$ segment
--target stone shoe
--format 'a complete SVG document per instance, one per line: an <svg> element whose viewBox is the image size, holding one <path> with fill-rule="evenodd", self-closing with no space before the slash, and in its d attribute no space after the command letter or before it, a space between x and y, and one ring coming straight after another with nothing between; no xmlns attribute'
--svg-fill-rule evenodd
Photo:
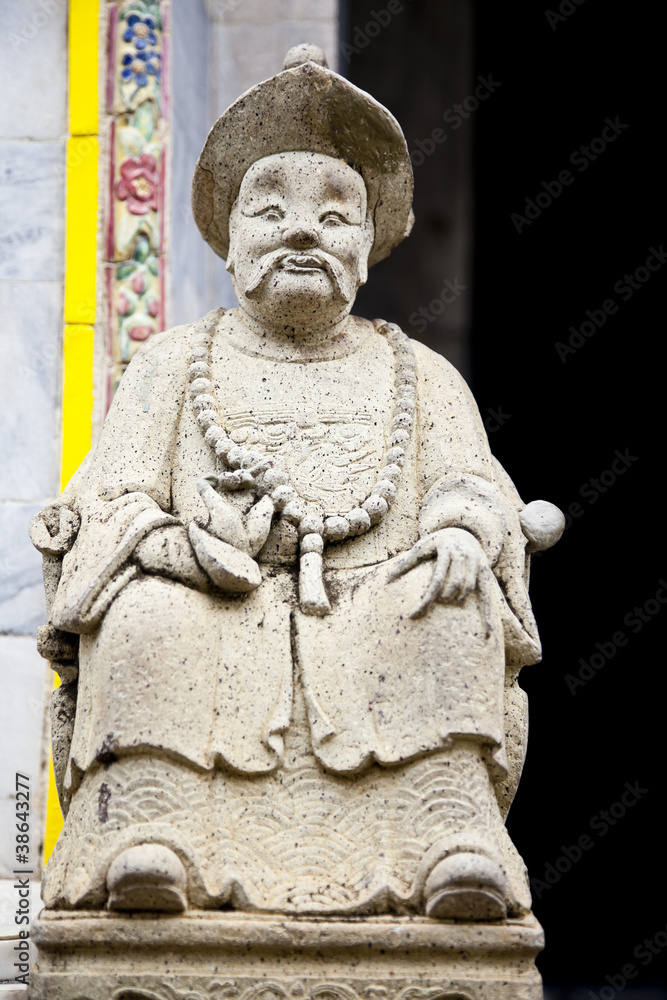
<svg viewBox="0 0 667 1000"><path fill-rule="evenodd" d="M484 855L469 851L450 855L439 862L430 873L424 888L425 908L426 915L433 918L475 921L495 921L504 919L507 915L505 900L506 888L506 878L500 865Z"/></svg>
<svg viewBox="0 0 667 1000"><path fill-rule="evenodd" d="M185 869L181 861L173 851L161 844L142 844L125 850L111 863L107 876L107 887L109 892L108 909L119 911L138 911L181 912L187 908L187 898L185 893L187 881Z"/></svg>

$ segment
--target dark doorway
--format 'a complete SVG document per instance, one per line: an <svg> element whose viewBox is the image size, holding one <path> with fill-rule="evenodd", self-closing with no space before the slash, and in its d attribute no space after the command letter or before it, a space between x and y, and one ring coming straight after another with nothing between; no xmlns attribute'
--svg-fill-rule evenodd
<svg viewBox="0 0 667 1000"><path fill-rule="evenodd" d="M667 998L667 919L663 829L664 765L658 747L664 724L661 628L667 620L661 474L664 322L658 303L666 272L662 123L658 8L644 2L617 9L598 0L563 0L556 4L407 0L367 46L358 32L388 5L347 0L343 41L359 50L340 60L340 71L385 103L400 120L411 148L425 153L415 170L417 223L413 234L373 275L359 302L359 313L393 319L459 366L472 386L495 451L527 501L541 496L558 504L568 515L568 527L558 547L534 560L530 590L544 645L544 661L521 675L531 703L531 733L526 768L508 825L533 878L534 911L545 928L548 946L539 961L550 1000L587 1000L591 997ZM459 103L486 77L500 84L432 153L423 151L446 110ZM458 269L468 287L458 310L416 329L409 317L438 295L438 280L455 277Z"/></svg>

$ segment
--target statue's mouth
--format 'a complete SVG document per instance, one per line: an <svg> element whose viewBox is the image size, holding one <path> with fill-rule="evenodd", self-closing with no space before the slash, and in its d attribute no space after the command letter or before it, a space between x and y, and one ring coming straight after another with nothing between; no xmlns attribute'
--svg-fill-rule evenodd
<svg viewBox="0 0 667 1000"><path fill-rule="evenodd" d="M354 287L347 287L351 283L347 280L344 266L336 258L322 252L299 252L282 248L265 255L256 263L252 271L245 291L246 297L252 297L269 276L281 270L301 275L312 274L322 275L322 271L328 275L338 294L348 301L353 297Z"/></svg>
<svg viewBox="0 0 667 1000"><path fill-rule="evenodd" d="M303 271L326 270L326 266L320 258L313 255L305 254L295 254L287 257L282 260L280 267L285 270L294 271Z"/></svg>

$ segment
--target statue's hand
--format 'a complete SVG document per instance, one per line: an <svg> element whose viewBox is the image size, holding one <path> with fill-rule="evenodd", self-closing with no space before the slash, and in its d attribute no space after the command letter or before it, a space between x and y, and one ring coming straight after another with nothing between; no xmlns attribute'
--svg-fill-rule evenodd
<svg viewBox="0 0 667 1000"><path fill-rule="evenodd" d="M244 593L256 588L261 582L261 573L258 565L253 558L263 546L270 531L275 505L268 495L263 496L244 516L227 500L216 491L208 478L202 478L197 484L197 489L208 510L208 516L192 522L189 527L189 538L199 563L213 583L221 589L235 593Z"/></svg>
<svg viewBox="0 0 667 1000"><path fill-rule="evenodd" d="M259 567L249 554L202 529L194 521L189 524L188 535L198 562L214 585L224 591L232 593L246 593L255 589L260 585L262 579Z"/></svg>
<svg viewBox="0 0 667 1000"><path fill-rule="evenodd" d="M134 560L145 573L176 579L185 584L196 589L206 589L209 584L208 578L195 559L186 529L181 525L175 524L156 528L138 543L133 554Z"/></svg>
<svg viewBox="0 0 667 1000"><path fill-rule="evenodd" d="M216 491L208 477L198 480L197 489L208 510L208 518L198 519L197 524L220 540L252 556L257 554L266 541L270 530L275 507L270 497L266 495L253 505L244 518L233 505Z"/></svg>
<svg viewBox="0 0 667 1000"><path fill-rule="evenodd" d="M478 590L482 603L482 609L488 632L487 587L491 573L488 560L479 542L471 533L463 529L450 527L439 530L420 539L394 566L389 577L390 582L412 569L425 560L436 559L430 583L418 607L409 616L415 618L425 614L436 599L446 602L463 602L473 591Z"/></svg>
<svg viewBox="0 0 667 1000"><path fill-rule="evenodd" d="M208 479L202 477L197 484L197 489L208 510L208 515L197 519L198 525L219 539L247 553L247 536L241 515L232 504L219 494Z"/></svg>

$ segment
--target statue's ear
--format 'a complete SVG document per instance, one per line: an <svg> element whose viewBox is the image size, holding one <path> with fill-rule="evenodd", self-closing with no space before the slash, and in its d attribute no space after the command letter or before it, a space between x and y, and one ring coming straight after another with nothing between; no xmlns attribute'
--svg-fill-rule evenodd
<svg viewBox="0 0 667 1000"><path fill-rule="evenodd" d="M236 249L235 242L235 228L238 199L236 199L231 209L229 217L229 247L225 265L226 269L230 274L234 275Z"/></svg>
<svg viewBox="0 0 667 1000"><path fill-rule="evenodd" d="M360 256L358 271L358 285L360 286L366 283L368 279L368 259L373 245L375 233L373 218L370 212L366 216L364 228L366 237L364 251Z"/></svg>

